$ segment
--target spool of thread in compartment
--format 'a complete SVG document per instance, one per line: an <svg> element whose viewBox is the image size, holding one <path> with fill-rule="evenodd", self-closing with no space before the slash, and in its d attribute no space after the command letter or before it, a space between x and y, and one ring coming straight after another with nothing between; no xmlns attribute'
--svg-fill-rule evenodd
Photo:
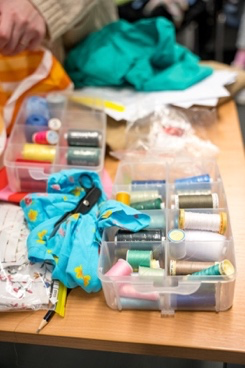
<svg viewBox="0 0 245 368"><path fill-rule="evenodd" d="M119 309L141 310L158 310L160 309L159 300L151 300L135 298L121 297L120 298L120 307Z"/></svg>
<svg viewBox="0 0 245 368"><path fill-rule="evenodd" d="M212 214L193 212L186 211L182 208L179 212L179 227L182 229L203 230L207 231L211 231L219 233L223 235L226 231L227 227L227 215L225 212L221 212L218 214Z"/></svg>
<svg viewBox="0 0 245 368"><path fill-rule="evenodd" d="M168 232L168 240L170 241L170 245L169 243L171 257L178 259L183 258L186 254L185 241L184 243L185 237L185 232L180 229L173 229Z"/></svg>
<svg viewBox="0 0 245 368"><path fill-rule="evenodd" d="M136 232L132 232L124 230L120 230L116 233L115 238L115 243L120 242L143 242L141 241L148 242L154 242L156 241L161 242L164 238L162 232L162 230L158 229L154 229L156 230L145 230Z"/></svg>
<svg viewBox="0 0 245 368"><path fill-rule="evenodd" d="M66 96L60 93L56 92L52 92L52 93L47 94L46 98L48 107L49 109L51 118L56 118L60 119L65 109L66 100Z"/></svg>
<svg viewBox="0 0 245 368"><path fill-rule="evenodd" d="M174 183L175 183L175 189L177 190L186 189L186 187L203 189L207 189L211 186L207 184L209 184L213 181L212 180L209 174L202 174L204 175L199 175L195 176L176 179Z"/></svg>
<svg viewBox="0 0 245 368"><path fill-rule="evenodd" d="M203 269L208 268L214 265L216 263L214 262L200 262L182 261L170 260L170 274L171 276L180 275L186 275L203 270Z"/></svg>
<svg viewBox="0 0 245 368"><path fill-rule="evenodd" d="M105 276L130 276L133 271L133 270L131 266L126 260L122 259L118 259L118 260L105 274Z"/></svg>
<svg viewBox="0 0 245 368"><path fill-rule="evenodd" d="M165 187L166 181L164 180L133 180L132 179L131 186L132 191L142 191L157 190L161 196L164 196L165 194Z"/></svg>
<svg viewBox="0 0 245 368"><path fill-rule="evenodd" d="M141 210L146 210L163 209L164 207L164 203L163 203L161 198L157 198L155 199L141 202L133 203L130 202L130 206L134 208L134 209Z"/></svg>
<svg viewBox="0 0 245 368"><path fill-rule="evenodd" d="M126 258L127 262L131 265L134 271L138 271L138 267L140 266L151 267L151 262L153 259L153 255L152 251L147 251L149 250L144 251L140 250L128 250L127 253Z"/></svg>
<svg viewBox="0 0 245 368"><path fill-rule="evenodd" d="M162 229L164 232L166 228L165 212L157 210L156 211L152 210L142 210L142 213L144 213L150 216L150 224L144 229Z"/></svg>
<svg viewBox="0 0 245 368"><path fill-rule="evenodd" d="M231 276L235 271L234 267L231 262L227 259L223 260L210 267L197 272L192 273L191 276L203 276L210 275L210 276L214 275L218 275Z"/></svg>
<svg viewBox="0 0 245 368"><path fill-rule="evenodd" d="M32 96L27 98L26 107L26 116L28 117L34 115L38 115L43 117L47 122L50 117L49 109L48 106L46 98L39 96Z"/></svg>
<svg viewBox="0 0 245 368"><path fill-rule="evenodd" d="M99 166L101 153L101 149L97 148L73 147L69 147L67 151L67 164L69 165L82 166Z"/></svg>
<svg viewBox="0 0 245 368"><path fill-rule="evenodd" d="M201 208L218 208L219 206L219 198L217 193L214 193L210 194L202 194L196 195L198 194L179 195L175 195L174 198L174 208L178 209Z"/></svg>
<svg viewBox="0 0 245 368"><path fill-rule="evenodd" d="M62 124L60 119L56 118L51 118L48 122L48 126L50 130L57 131L59 131L61 127Z"/></svg>
<svg viewBox="0 0 245 368"><path fill-rule="evenodd" d="M25 135L27 142L32 142L32 137L34 133L45 130L46 127L47 129L48 121L44 116L40 115L31 115L26 119L25 126Z"/></svg>
<svg viewBox="0 0 245 368"><path fill-rule="evenodd" d="M102 136L101 132L97 131L89 130L68 130L68 131L65 135L65 139L67 139L67 144L70 146L95 147L101 147L102 143Z"/></svg>
<svg viewBox="0 0 245 368"><path fill-rule="evenodd" d="M57 132L50 130L45 130L47 131L42 131L34 133L32 137L33 144L34 143L48 145L54 145L58 143L58 141L59 137Z"/></svg>
<svg viewBox="0 0 245 368"><path fill-rule="evenodd" d="M131 197L131 204L134 204L138 202L142 202L152 200L161 198L160 194L159 194L158 190L146 190L144 191L133 191L130 193Z"/></svg>
<svg viewBox="0 0 245 368"><path fill-rule="evenodd" d="M41 145L37 144L33 144L26 143L23 147L22 154L22 158L28 160L29 160L51 162L49 163L53 162L54 158L55 158L56 148L52 146Z"/></svg>
<svg viewBox="0 0 245 368"><path fill-rule="evenodd" d="M120 191L122 192L117 192L116 195L115 199L117 200L115 201L118 201L129 206L130 204L130 194L128 192Z"/></svg>

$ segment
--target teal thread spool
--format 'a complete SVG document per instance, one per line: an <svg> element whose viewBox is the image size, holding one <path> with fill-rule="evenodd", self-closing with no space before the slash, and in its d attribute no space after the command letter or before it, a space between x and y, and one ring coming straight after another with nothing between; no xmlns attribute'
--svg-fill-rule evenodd
<svg viewBox="0 0 245 368"><path fill-rule="evenodd" d="M149 250L144 251L140 250L141 251L135 250L128 250L127 253L126 259L127 261L132 267L134 271L137 271L140 265L141 266L150 267L151 265L151 261L153 260L153 256L152 251L147 251Z"/></svg>
<svg viewBox="0 0 245 368"><path fill-rule="evenodd" d="M119 302L120 304L119 309L123 309L142 310L159 310L160 308L159 300L147 300L135 298L131 298L121 297Z"/></svg>
<svg viewBox="0 0 245 368"><path fill-rule="evenodd" d="M153 200L161 197L158 191L159 190L148 190L142 191L142 190L140 191L131 191L130 196L131 197L130 200L132 204L134 203L146 201L151 200Z"/></svg>
<svg viewBox="0 0 245 368"><path fill-rule="evenodd" d="M101 150L102 149L97 148L73 147L69 147L67 151L67 164L69 165L82 166L98 166L100 162Z"/></svg>
<svg viewBox="0 0 245 368"><path fill-rule="evenodd" d="M150 216L150 224L145 228L148 229L162 229L165 233L166 227L165 212L160 210L142 210L142 213L144 213ZM178 218L177 219L178 221Z"/></svg>
<svg viewBox="0 0 245 368"><path fill-rule="evenodd" d="M191 276L195 275L199 276L214 275L222 275L229 276L233 274L235 272L234 267L230 261L226 259L226 260L223 261L218 263L213 266L202 270L194 273L193 272Z"/></svg>
<svg viewBox="0 0 245 368"><path fill-rule="evenodd" d="M159 267L160 268L153 268L149 267L139 266L138 270L139 276L150 277L163 277L165 272L165 270Z"/></svg>
<svg viewBox="0 0 245 368"><path fill-rule="evenodd" d="M147 210L160 209L164 208L164 205L161 198L157 198L157 199L140 202L135 203L131 203L130 206L138 210Z"/></svg>

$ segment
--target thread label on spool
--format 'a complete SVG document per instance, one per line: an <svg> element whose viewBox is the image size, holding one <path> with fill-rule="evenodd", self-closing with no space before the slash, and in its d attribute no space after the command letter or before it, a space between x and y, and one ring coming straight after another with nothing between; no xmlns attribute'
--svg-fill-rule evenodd
<svg viewBox="0 0 245 368"><path fill-rule="evenodd" d="M173 229L168 232L168 239L172 242L176 242L176 243L184 241L185 237L185 234L183 230L179 229Z"/></svg>

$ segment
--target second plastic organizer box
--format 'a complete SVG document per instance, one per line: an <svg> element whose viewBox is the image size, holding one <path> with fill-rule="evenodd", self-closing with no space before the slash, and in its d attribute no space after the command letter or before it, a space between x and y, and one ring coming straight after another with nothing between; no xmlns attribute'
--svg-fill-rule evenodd
<svg viewBox="0 0 245 368"><path fill-rule="evenodd" d="M101 249L98 274L101 280L106 301L109 307L120 310L133 309L160 310L163 315L173 314L177 310L224 311L232 307L236 275L234 245L226 198L222 181L216 162L212 160L176 160L168 164L157 162L134 163L120 162L113 188L113 198L131 206L149 215L150 221L148 227L136 233L129 232L115 227L109 229L105 232Z"/></svg>
<svg viewBox="0 0 245 368"><path fill-rule="evenodd" d="M101 174L104 164L105 147L106 125L106 116L103 110L101 111L83 106L74 104L72 99L76 94L49 93L45 95L28 96L22 104L13 129L11 133L4 157L4 164L6 168L10 188L14 191L31 192L41 192L46 190L46 184L48 177L51 173L66 169L80 168L86 170L91 170Z"/></svg>

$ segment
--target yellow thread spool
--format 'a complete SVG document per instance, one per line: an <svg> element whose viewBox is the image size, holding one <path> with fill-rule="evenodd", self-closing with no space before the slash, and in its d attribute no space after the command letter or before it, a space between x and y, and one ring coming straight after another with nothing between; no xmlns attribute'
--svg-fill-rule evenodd
<svg viewBox="0 0 245 368"><path fill-rule="evenodd" d="M180 229L184 229L185 223L185 212L182 208L179 212L179 225Z"/></svg>
<svg viewBox="0 0 245 368"><path fill-rule="evenodd" d="M118 192L116 195L116 200L127 205L130 205L130 194L127 192Z"/></svg>
<svg viewBox="0 0 245 368"><path fill-rule="evenodd" d="M22 152L22 157L27 160L42 161L53 162L55 156L56 148L51 146L35 144L27 143L25 143Z"/></svg>
<svg viewBox="0 0 245 368"><path fill-rule="evenodd" d="M223 235L225 234L227 227L227 214L225 212L221 212L220 215L220 226L219 233Z"/></svg>

